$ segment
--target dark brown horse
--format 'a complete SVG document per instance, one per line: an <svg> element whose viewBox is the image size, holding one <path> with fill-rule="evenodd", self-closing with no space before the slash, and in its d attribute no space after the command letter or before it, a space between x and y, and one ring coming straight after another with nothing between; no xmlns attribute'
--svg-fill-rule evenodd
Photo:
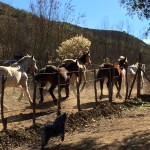
<svg viewBox="0 0 150 150"><path fill-rule="evenodd" d="M52 98L53 98L54 104L58 103L57 102L57 100L53 92L56 87L58 84L58 74L59 72L60 82L60 90L61 92L62 88L65 88L66 94L66 98L69 97L69 76L67 75L68 71L64 68L57 68L56 66L50 65L48 65L43 68L39 70L39 71L35 76L35 81L37 81L40 85L39 89L40 93L40 99L39 103L43 103L44 100L43 95L43 87L46 86L46 85L48 81L51 85L49 89L49 92Z"/></svg>
<svg viewBox="0 0 150 150"><path fill-rule="evenodd" d="M70 77L70 83L73 84L77 81L79 82L79 87L83 79L83 85L81 89L81 92L84 88L86 83L86 64L90 64L91 62L90 57L90 53L88 50L87 52L83 52L83 54L77 59L67 59L63 60L61 64L60 63L59 67L65 67L68 71L68 72L72 71L72 73ZM78 66L78 71L76 72L77 69L72 68L68 67L68 64L75 63L73 62L77 62Z"/></svg>
<svg viewBox="0 0 150 150"><path fill-rule="evenodd" d="M97 80L100 81L100 87L101 91L100 98L101 100L103 96L103 86L105 78L108 79L106 85L107 83L107 88L110 89L115 83L116 89L117 87L117 92L116 97L118 98L122 98L121 93L120 95L122 80L122 69L126 67L127 65L127 61L125 57L121 59L119 59L119 63L118 64L104 63L101 65L98 71L97 76ZM108 90L112 92L110 94L112 97L113 92L110 90Z"/></svg>
<svg viewBox="0 0 150 150"><path fill-rule="evenodd" d="M66 96L65 98L68 98L69 96L69 87L70 77L73 72L74 71L78 72L78 67L77 62L76 62L69 64L67 67L68 69L69 67L71 71L69 72L63 67L57 67L52 65L48 65L41 69L39 71L35 76L35 81L37 81L40 85L39 89L40 93L40 99L39 103L42 103L44 101L43 94L43 88L46 84L48 81L51 85L49 89L49 93L53 99L55 105L57 101L57 99L54 94L53 92L56 87L57 85L58 87L58 74L59 72L60 86L60 91L64 88L65 88Z"/></svg>

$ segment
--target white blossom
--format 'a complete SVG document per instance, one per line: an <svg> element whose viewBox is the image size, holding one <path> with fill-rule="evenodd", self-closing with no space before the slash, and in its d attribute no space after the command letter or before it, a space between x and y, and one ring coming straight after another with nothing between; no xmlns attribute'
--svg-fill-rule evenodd
<svg viewBox="0 0 150 150"><path fill-rule="evenodd" d="M83 52L88 51L90 50L91 42L86 38L82 36L84 35L81 35L77 36L79 35L76 36L65 41L61 43L61 44L56 51L58 54L59 58L63 60L64 59L75 59L80 56Z"/></svg>

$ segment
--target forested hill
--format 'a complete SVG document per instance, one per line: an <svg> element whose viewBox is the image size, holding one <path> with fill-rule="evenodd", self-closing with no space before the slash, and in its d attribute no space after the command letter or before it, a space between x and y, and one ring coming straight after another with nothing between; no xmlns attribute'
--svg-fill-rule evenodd
<svg viewBox="0 0 150 150"><path fill-rule="evenodd" d="M47 56L47 52L49 52L49 56L48 56L51 61L55 61L57 57L56 52L57 47L61 44L61 42L74 36L82 34L91 41L91 58L93 64L98 64L102 63L105 58L109 58L114 61L121 55L125 55L128 57L129 63L134 63L138 58L139 52L142 52L143 63L149 64L150 46L146 44L142 41L138 39L131 35L124 32L103 30L97 30L84 28L67 23L63 22L64 23L46 20L43 16L38 17L34 15L23 10L19 10L0 2L0 59L3 60L9 59L11 55L18 54L23 55L27 53L30 54L34 54L37 60L41 61L44 65Z"/></svg>

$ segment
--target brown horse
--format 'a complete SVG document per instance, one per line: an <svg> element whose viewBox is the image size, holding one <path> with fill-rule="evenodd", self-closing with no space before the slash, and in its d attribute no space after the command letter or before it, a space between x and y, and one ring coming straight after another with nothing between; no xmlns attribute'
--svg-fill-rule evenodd
<svg viewBox="0 0 150 150"><path fill-rule="evenodd" d="M65 99L69 97L69 88L70 76L71 76L73 71L78 71L78 67L77 62L73 62L75 63L72 63L66 66L66 67L70 69L71 72L70 73L63 67L57 67L52 65L48 65L41 69L39 71L35 76L35 79L40 85L39 89L40 93L40 98L41 96L39 103L43 103L44 100L43 95L43 88L46 84L48 81L51 85L49 89L49 93L53 99L55 105L57 101L57 99L54 94L53 92L56 87L59 83L58 82L58 75L59 73L60 85L60 91L64 88L65 88L66 94L66 95Z"/></svg>
<svg viewBox="0 0 150 150"><path fill-rule="evenodd" d="M103 96L103 89L104 79L106 78L108 79L106 84L108 89L112 87L114 82L117 89L117 92L116 97L118 98L122 98L121 93L120 95L122 80L122 69L126 67L127 65L127 61L125 57L121 58L123 59L119 59L119 64L103 63L100 67L97 74L97 81L100 81L100 87L101 91L100 98L101 100ZM113 91L109 90L111 92L110 94L112 97L112 92Z"/></svg>
<svg viewBox="0 0 150 150"><path fill-rule="evenodd" d="M44 100L43 95L43 87L46 86L46 85L48 81L51 85L49 89L49 92L52 98L53 98L54 104L58 103L57 102L57 100L53 92L56 87L58 84L58 74L60 74L60 90L62 90L62 88L65 88L66 92L66 97L69 97L69 87L68 89L69 83L69 79L67 74L67 70L64 68L57 68L56 66L50 65L48 65L46 66L38 71L38 72L35 76L35 81L37 81L40 85L39 89L40 95L40 99L39 103L43 103Z"/></svg>
<svg viewBox="0 0 150 150"><path fill-rule="evenodd" d="M63 60L61 64L60 63L59 67L64 67L69 71L67 72L73 71L70 78L70 83L73 84L77 82L78 80L79 84L79 87L83 79L83 86L81 88L81 92L84 88L86 83L86 64L91 64L90 56L90 52L88 50L87 52L83 52L83 54L77 59L67 59ZM68 65L69 64L76 62L76 60L78 65L78 69L77 73L76 70L72 70L72 68L69 68Z"/></svg>

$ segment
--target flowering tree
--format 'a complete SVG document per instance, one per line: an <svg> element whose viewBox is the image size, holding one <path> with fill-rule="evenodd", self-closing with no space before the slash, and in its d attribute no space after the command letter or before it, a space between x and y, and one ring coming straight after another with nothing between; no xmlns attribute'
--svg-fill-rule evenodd
<svg viewBox="0 0 150 150"><path fill-rule="evenodd" d="M90 50L91 42L86 38L82 36L84 35L81 35L77 36L79 35L76 36L65 41L61 43L61 44L56 51L58 53L59 59L63 60L64 59L69 59L67 58L75 59L80 56L83 52L88 51Z"/></svg>

